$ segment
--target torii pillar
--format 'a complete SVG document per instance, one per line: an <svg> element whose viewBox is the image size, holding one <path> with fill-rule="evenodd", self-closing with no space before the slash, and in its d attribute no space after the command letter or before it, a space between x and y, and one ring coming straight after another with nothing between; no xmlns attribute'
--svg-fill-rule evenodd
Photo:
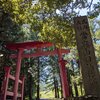
<svg viewBox="0 0 100 100"><path fill-rule="evenodd" d="M69 93L69 89L67 76L67 72L65 66L66 62L67 61L63 60L61 51L60 50L59 48L58 51L59 62L60 68L59 66L60 71L61 81L62 85L63 95L64 100L67 100L67 96L68 98L70 94Z"/></svg>
<svg viewBox="0 0 100 100"><path fill-rule="evenodd" d="M17 97L18 93L18 91L19 79L21 66L21 63L23 50L21 47L20 49L18 49L17 59L16 70L15 74L15 78L14 91L13 89L14 93L13 100L17 100L18 95Z"/></svg>

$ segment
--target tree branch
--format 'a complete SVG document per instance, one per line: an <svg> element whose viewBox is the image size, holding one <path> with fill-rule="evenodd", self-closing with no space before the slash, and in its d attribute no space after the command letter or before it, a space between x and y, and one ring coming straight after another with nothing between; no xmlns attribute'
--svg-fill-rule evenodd
<svg viewBox="0 0 100 100"><path fill-rule="evenodd" d="M89 7L89 11L91 11L91 6L93 2L93 0L91 0Z"/></svg>

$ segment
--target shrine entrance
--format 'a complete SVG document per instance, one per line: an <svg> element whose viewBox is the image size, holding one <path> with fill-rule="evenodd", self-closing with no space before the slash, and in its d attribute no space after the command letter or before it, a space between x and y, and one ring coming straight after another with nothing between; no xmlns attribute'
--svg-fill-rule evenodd
<svg viewBox="0 0 100 100"><path fill-rule="evenodd" d="M51 56L58 55L59 62L59 66L61 79L62 86L63 98L66 99L67 99L67 96L68 98L70 94L69 93L69 88L67 79L67 75L66 71L65 64L66 61L63 60L62 55L62 54L66 54L69 53L69 50L65 49L59 49L55 48L55 49L51 51L47 50L48 51L43 50L46 48L53 47L55 46L51 43L49 42L45 42L33 41L35 42L31 42L17 43L12 43L6 44L6 48L10 50L17 51L17 54L12 54L8 57L14 59L18 60L17 61L16 64L16 69L15 74L13 77L10 73L10 67L6 66L5 69L5 77L3 82L1 91L2 93L1 98L2 100L6 100L7 95L8 96L12 96L13 99L11 100L17 100L17 98L20 98L20 100L23 100L24 86L24 82L25 78L24 76L20 78L20 72L21 66L21 62L23 58L29 58L33 57L46 56L50 55ZM7 90L9 81L9 79L13 80L14 81L14 85L13 90L12 92ZM30 50L35 48L36 52L32 53L25 53L25 50ZM19 94L18 92L19 84L21 84L21 93Z"/></svg>

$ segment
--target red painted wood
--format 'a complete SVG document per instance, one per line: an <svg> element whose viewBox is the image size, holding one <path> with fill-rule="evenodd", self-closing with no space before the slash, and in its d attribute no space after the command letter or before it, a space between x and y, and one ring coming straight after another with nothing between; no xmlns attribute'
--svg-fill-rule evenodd
<svg viewBox="0 0 100 100"><path fill-rule="evenodd" d="M23 75L22 79L22 83L21 92L21 100L23 100L24 90L24 85L25 77Z"/></svg>
<svg viewBox="0 0 100 100"><path fill-rule="evenodd" d="M2 98L0 100L3 99L1 100L6 100L6 97L9 96L14 96L14 92L8 91L7 91L9 80L10 79L15 81L15 77L11 75L10 74L10 67L6 67L4 68L5 72L5 77L3 82L2 91L1 89L2 94ZM23 98L23 94L24 86L24 78L23 76L22 80L18 80L19 83L22 84L21 90L22 94L18 94L17 92L17 96ZM23 100L22 98L21 100Z"/></svg>
<svg viewBox="0 0 100 100"><path fill-rule="evenodd" d="M60 65L60 71L62 84L63 96L66 100L67 97L69 97L69 89L67 77L67 74L65 66L65 61L63 60L61 60L59 61Z"/></svg>
<svg viewBox="0 0 100 100"><path fill-rule="evenodd" d="M7 91L9 78L10 70L10 66L9 68L8 66L4 68L5 72L5 75L2 88L2 100L6 100Z"/></svg>
<svg viewBox="0 0 100 100"><path fill-rule="evenodd" d="M22 84L22 88L20 96L21 98L21 100L23 100L24 86L24 79L25 81L24 77L21 82L21 80L19 80L21 65L21 59L24 58L37 57L41 56L45 56L52 55L52 56L58 54L59 58L59 62L60 60L59 64L62 66L60 66L60 70L62 85L63 93L63 97L66 99L69 95L67 78L65 68L65 64L62 59L62 54L63 54L67 53L66 54L70 52L69 50L62 49L58 49L51 51L45 51L41 50L45 47L49 47L54 45L53 44L48 42L44 42L34 41L36 42L32 42L16 43L11 43L6 45L7 48L10 49L15 50L19 50L18 53L18 55L13 54L9 57L14 58L18 59L17 60L17 63L16 68L15 79L14 77L10 75L10 78L14 80L15 80L14 91L13 91L14 93L13 100L17 100L18 95L17 91L18 93L18 84L20 83ZM32 54L23 54L24 49L31 49L33 48L37 48L37 49L39 48L38 52L36 52ZM9 93L10 95L10 92Z"/></svg>
<svg viewBox="0 0 100 100"><path fill-rule="evenodd" d="M30 42L16 43L10 43L6 44L6 47L9 49L16 50L20 48L27 49L29 49L37 47L37 48L40 47L41 48L46 47L53 46L53 44L49 42L45 42L33 41L35 42Z"/></svg>
<svg viewBox="0 0 100 100"><path fill-rule="evenodd" d="M7 91L7 94L5 95L12 96L15 94L13 92Z"/></svg>
<svg viewBox="0 0 100 100"><path fill-rule="evenodd" d="M19 94L18 95L17 97L21 97L23 95Z"/></svg>
<svg viewBox="0 0 100 100"><path fill-rule="evenodd" d="M22 58L29 58L33 57L46 56L51 55L49 56L57 55L58 51L59 50L56 50L52 51L39 51L35 53L31 54L22 54ZM69 50L65 49L61 49L60 52L61 50L61 55L64 54L66 54L70 52ZM16 56L18 55L13 54L9 57L14 58L18 57Z"/></svg>
<svg viewBox="0 0 100 100"><path fill-rule="evenodd" d="M15 80L15 77L11 75L9 75L9 78L13 80Z"/></svg>
<svg viewBox="0 0 100 100"><path fill-rule="evenodd" d="M62 87L63 92L63 96L66 100L69 95L69 90L67 78L67 74L65 66L65 63L63 59L62 58L62 53L60 49L56 50L58 51L59 63L60 67L59 65L61 79Z"/></svg>
<svg viewBox="0 0 100 100"><path fill-rule="evenodd" d="M11 75L9 75L9 79L15 80L15 77ZM19 80L19 83L22 84L22 82L23 81Z"/></svg>
<svg viewBox="0 0 100 100"><path fill-rule="evenodd" d="M57 52L59 61L62 60L62 54L61 49L57 49Z"/></svg>
<svg viewBox="0 0 100 100"><path fill-rule="evenodd" d="M21 66L21 61L22 57L21 56L23 52L23 49L19 49L18 54L16 67L15 78L14 91L14 93L13 100L17 100L17 95L18 93L17 94L18 90L19 79Z"/></svg>
<svg viewBox="0 0 100 100"><path fill-rule="evenodd" d="M22 84L22 80L19 80L19 83Z"/></svg>

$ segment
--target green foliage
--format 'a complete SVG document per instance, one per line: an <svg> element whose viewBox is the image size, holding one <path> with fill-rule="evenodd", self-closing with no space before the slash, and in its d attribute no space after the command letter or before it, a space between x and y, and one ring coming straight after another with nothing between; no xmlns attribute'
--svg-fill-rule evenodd
<svg viewBox="0 0 100 100"><path fill-rule="evenodd" d="M97 57L98 66L100 66L100 52L99 54L100 48L100 21L98 19L94 18L95 19L90 20L90 27L92 35L94 45L95 49L96 59Z"/></svg>
<svg viewBox="0 0 100 100"><path fill-rule="evenodd" d="M32 0L0 0L0 43L4 42L4 41L9 42L15 42L32 41L36 40L47 41L54 43L56 46L60 48L65 47L71 47L75 46L75 39L73 29L73 23L72 21L73 17L78 15L75 11L75 9L79 9L85 8L89 9L92 4L92 2L88 3L88 1L86 0L39 0L36 5L32 3ZM38 62L33 59L25 59L22 63L22 65L21 74L25 74L27 79L26 78L25 85L26 88L25 93L26 97L28 97L30 91L30 87L32 84L32 91L31 91L34 97L35 97L37 81L37 66ZM57 63L57 60L52 57L48 57L47 60L44 56L43 58L40 58L41 62L40 71L41 71L40 76L41 74L40 80L47 83L48 87L52 90L55 88L53 87L55 74L59 74L59 73L58 69L55 69L59 66L55 63ZM78 66L76 66L74 72L71 63L70 63L68 64L67 64L69 72L71 76L71 83L75 82L78 84L82 81L79 72ZM93 11L89 13L91 19L99 15L100 9L100 4L99 1L97 5L95 3ZM96 32L93 35L96 40L100 40L100 30L96 28L98 27L93 26L93 22L91 25L92 33ZM77 53L73 51L77 50L73 48L71 56L70 57L66 57L69 62L73 59L77 60L78 58ZM100 47L97 43L96 46L96 50L97 58L100 64L100 57L99 50L100 52ZM8 64L7 56L3 57L5 58L0 57L0 62L1 64L0 68L2 69L1 65L2 66L3 66L5 61ZM2 50L4 54L8 53L8 52L2 49L2 45L0 44L0 53L3 53L1 52ZM56 75L56 76L57 82L59 77L59 76ZM58 10L60 14L57 14L56 10ZM12 66L14 64L13 60L12 62ZM49 74L45 73L46 70ZM98 26L99 24L100 22L98 22ZM49 67L49 68L46 67L50 66ZM45 71L43 70L46 69Z"/></svg>
<svg viewBox="0 0 100 100"><path fill-rule="evenodd" d="M100 13L100 2L96 2L98 3L93 5L93 10L89 12L88 13L90 18L92 19L98 17Z"/></svg>
<svg viewBox="0 0 100 100"><path fill-rule="evenodd" d="M73 35L73 30L69 22L67 21L69 20L64 19L61 17L55 17L47 19L43 25L43 27L40 33L39 34L40 40L47 41L49 41L53 43L58 47L64 47L73 45L74 41L73 42L74 33Z"/></svg>
<svg viewBox="0 0 100 100"><path fill-rule="evenodd" d="M3 9L5 13L9 13L10 14L13 21L18 23L23 24L22 22L24 21L25 22L27 20L28 12L27 12L31 6L32 2L32 0L26 2L23 0L6 0L8 1L4 0L1 0L0 3L1 9Z"/></svg>
<svg viewBox="0 0 100 100"><path fill-rule="evenodd" d="M55 9L59 8L63 5L68 3L69 2L71 1L69 0L40 0L40 2L46 2L49 8L54 8Z"/></svg>
<svg viewBox="0 0 100 100"><path fill-rule="evenodd" d="M98 40L100 40L100 30L97 30L95 34L96 34L95 38Z"/></svg>

